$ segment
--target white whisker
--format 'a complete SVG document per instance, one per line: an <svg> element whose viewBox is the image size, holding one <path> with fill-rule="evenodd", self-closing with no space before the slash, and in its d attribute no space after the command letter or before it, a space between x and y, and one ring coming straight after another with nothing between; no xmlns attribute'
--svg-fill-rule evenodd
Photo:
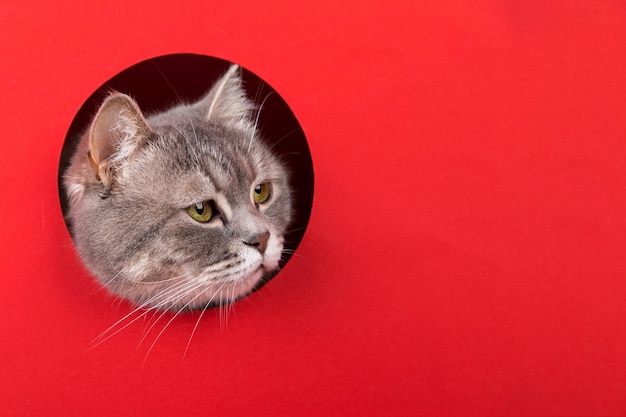
<svg viewBox="0 0 626 417"><path fill-rule="evenodd" d="M194 301L204 293L201 292L195 296L190 300L181 308L175 312L175 313L171 318L165 325L162 330L158 333L148 350L144 359L144 365L150 353L163 333L164 333L166 329L181 313L183 311ZM207 305L212 301L215 296L215 293L208 302ZM221 287L223 288L224 282ZM163 316L161 315L159 319Z"/></svg>
<svg viewBox="0 0 626 417"><path fill-rule="evenodd" d="M150 305L163 296L167 296L168 292L173 290L177 290L178 286L174 286L164 292L160 292L142 302L134 309L105 330L92 341L92 346L95 347L101 344L126 328L151 311L159 308L159 304L152 306ZM113 331L115 327L119 325L136 313L142 309L146 309L144 312L123 326ZM175 277L177 279L184 278L189 274Z"/></svg>
<svg viewBox="0 0 626 417"><path fill-rule="evenodd" d="M148 312L144 311L143 313L121 327L114 331L115 327L122 323L134 314L142 309L144 307L137 307L129 313L117 321L112 325L95 338L91 343L91 347L96 347L108 340L129 326L140 318Z"/></svg>
<svg viewBox="0 0 626 417"><path fill-rule="evenodd" d="M259 107L254 123L252 132L250 136L247 152L245 152L249 155L252 145L253 141L256 136L257 132L258 124L263 107L268 98L274 93L272 92L266 95L266 96Z"/></svg>
<svg viewBox="0 0 626 417"><path fill-rule="evenodd" d="M171 295L170 295L163 301L161 306L156 308L160 309L160 308L172 303L172 300L176 301L181 298L174 298L180 293L184 294L188 294L198 289L202 285L194 284L189 284L184 286L184 288L178 289ZM170 312L170 310L164 309L159 311L160 313L156 320L150 326L145 332L138 344L139 347L143 343L147 336L151 331L160 319ZM173 317L174 318L179 315L182 309L178 309Z"/></svg>
<svg viewBox="0 0 626 417"><path fill-rule="evenodd" d="M272 142L271 147L270 145L268 150L273 151L276 146L285 139L297 132L303 130L299 127L298 127L289 132L277 140ZM296 154L300 154L295 152L288 154L283 154L285 155Z"/></svg>
<svg viewBox="0 0 626 417"><path fill-rule="evenodd" d="M191 342L192 339L195 333L204 314L209 307L211 303L214 299L217 294L217 291L206 303L201 312L193 328L190 336L184 351L183 358L185 357L190 346ZM219 288L218 290L221 290L226 283L227 282L223 282Z"/></svg>
<svg viewBox="0 0 626 417"><path fill-rule="evenodd" d="M183 359L185 358L191 344L192 339L195 334L201 320L204 314L209 307L210 303L207 303L202 309L196 322L193 328L185 348L183 355Z"/></svg>
<svg viewBox="0 0 626 417"><path fill-rule="evenodd" d="M168 78L159 67L153 60L150 61L154 67L160 74L169 86L178 99L180 103L183 103L182 97L181 97L176 89L172 84Z"/></svg>

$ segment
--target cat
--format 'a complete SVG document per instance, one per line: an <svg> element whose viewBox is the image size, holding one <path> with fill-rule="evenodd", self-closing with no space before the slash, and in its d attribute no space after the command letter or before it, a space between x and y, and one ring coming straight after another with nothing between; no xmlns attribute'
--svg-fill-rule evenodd
<svg viewBox="0 0 626 417"><path fill-rule="evenodd" d="M247 295L278 269L286 234L292 215L292 199L287 168L258 134L254 103L246 96L239 66L233 64L198 102L178 105L146 118L132 97L114 91L102 103L86 133L82 137L62 179L68 200L68 225L77 250L84 264L103 286L115 294L145 308L180 312L230 303Z"/></svg>

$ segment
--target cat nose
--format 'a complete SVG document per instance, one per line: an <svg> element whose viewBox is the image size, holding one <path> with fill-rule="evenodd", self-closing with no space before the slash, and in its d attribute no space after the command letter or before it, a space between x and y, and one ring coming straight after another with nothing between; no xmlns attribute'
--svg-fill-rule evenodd
<svg viewBox="0 0 626 417"><path fill-rule="evenodd" d="M261 254L264 254L265 250L266 250L270 234L267 230L266 232L259 234L255 236L249 241L244 241L244 243L250 246L253 246L257 248Z"/></svg>

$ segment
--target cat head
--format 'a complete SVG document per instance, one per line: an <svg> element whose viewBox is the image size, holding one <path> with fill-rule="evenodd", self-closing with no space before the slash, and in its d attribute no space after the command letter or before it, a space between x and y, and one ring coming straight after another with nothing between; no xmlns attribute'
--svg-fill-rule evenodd
<svg viewBox="0 0 626 417"><path fill-rule="evenodd" d="M64 176L64 184L69 200L68 220L77 249L85 265L111 291L140 305L153 308L181 310L231 302L247 294L278 267L292 208L287 169L258 135L254 115L254 105L245 95L239 68L233 65L199 102L179 105L164 112L145 117L136 102L128 96L120 93L111 94L101 105L88 131L83 137Z"/></svg>

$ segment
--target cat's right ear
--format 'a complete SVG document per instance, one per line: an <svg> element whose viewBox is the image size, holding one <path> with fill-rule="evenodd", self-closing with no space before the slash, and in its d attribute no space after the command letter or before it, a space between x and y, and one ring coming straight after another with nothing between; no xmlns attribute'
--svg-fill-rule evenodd
<svg viewBox="0 0 626 417"><path fill-rule="evenodd" d="M127 95L120 93L113 93L103 102L92 123L89 133L89 146L88 157L96 178L106 186L110 186L114 178L116 167L134 153L140 143L149 136L151 130L136 102Z"/></svg>
<svg viewBox="0 0 626 417"><path fill-rule="evenodd" d="M204 116L206 120L237 124L248 127L253 125L251 114L255 107L253 102L248 99L243 84L241 69L238 65L233 64L227 71L213 86L206 96L194 105Z"/></svg>

